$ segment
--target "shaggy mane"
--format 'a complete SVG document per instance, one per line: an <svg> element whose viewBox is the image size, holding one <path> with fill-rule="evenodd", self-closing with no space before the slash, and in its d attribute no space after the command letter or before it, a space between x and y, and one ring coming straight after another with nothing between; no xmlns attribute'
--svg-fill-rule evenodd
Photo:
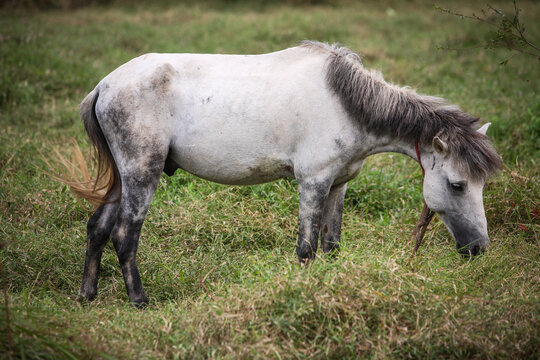
<svg viewBox="0 0 540 360"><path fill-rule="evenodd" d="M486 136L476 131L478 119L462 111L456 106L447 104L444 99L420 94L410 88L397 86L386 82L380 72L364 68L359 55L345 47L310 41L303 41L301 46L319 50L328 54L327 72L326 77L329 86L338 97L348 114L359 122L368 132L383 136L389 136L413 143L418 142L423 145L430 146L434 137L439 136L447 142L449 154L459 167L474 179L485 179L502 166L502 161Z"/></svg>

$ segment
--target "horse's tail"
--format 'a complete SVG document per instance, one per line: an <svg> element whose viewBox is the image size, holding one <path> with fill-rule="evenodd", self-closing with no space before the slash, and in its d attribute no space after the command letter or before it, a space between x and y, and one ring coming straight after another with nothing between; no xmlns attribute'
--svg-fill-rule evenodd
<svg viewBox="0 0 540 360"><path fill-rule="evenodd" d="M60 161L63 165L62 176L58 179L69 185L74 193L96 205L119 201L121 194L121 180L117 165L112 154L97 118L95 108L99 94L98 87L89 93L80 104L80 114L84 124L85 129L93 147L95 157L97 161L97 174L95 178L91 177L86 160L76 143L75 146L72 161L67 161L57 150L57 155Z"/></svg>
<svg viewBox="0 0 540 360"><path fill-rule="evenodd" d="M87 133L94 148L97 160L97 175L92 189L86 188L81 191L74 190L83 197L90 201L101 203L108 202L115 202L120 199L121 191L121 180L118 168L115 161L101 127L97 119L95 109L99 93L96 87L92 92L85 97L80 106L80 113ZM114 191L118 191L116 196L113 200L110 197Z"/></svg>

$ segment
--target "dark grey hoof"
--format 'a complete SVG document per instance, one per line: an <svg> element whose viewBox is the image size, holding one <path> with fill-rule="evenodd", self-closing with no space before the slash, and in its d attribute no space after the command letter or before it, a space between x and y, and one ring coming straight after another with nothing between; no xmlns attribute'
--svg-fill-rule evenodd
<svg viewBox="0 0 540 360"><path fill-rule="evenodd" d="M340 245L339 242L328 240L329 241L324 241L322 244L322 248L323 252L329 256L334 256L338 254L340 249Z"/></svg>
<svg viewBox="0 0 540 360"><path fill-rule="evenodd" d="M146 297L142 297L142 298L131 300L131 305L139 309L141 309L145 308L148 304L148 300Z"/></svg>
<svg viewBox="0 0 540 360"><path fill-rule="evenodd" d="M331 259L337 258L340 252L340 250L339 246L338 246L331 248L327 250L323 250L327 257Z"/></svg>
<svg viewBox="0 0 540 360"><path fill-rule="evenodd" d="M93 301L96 297L97 294L96 293L92 294L85 294L81 292L78 293L76 300L81 303L84 303Z"/></svg>
<svg viewBox="0 0 540 360"><path fill-rule="evenodd" d="M297 247L297 254L298 260L301 265L306 265L311 262L315 257L315 253L309 245L308 243L307 246Z"/></svg>

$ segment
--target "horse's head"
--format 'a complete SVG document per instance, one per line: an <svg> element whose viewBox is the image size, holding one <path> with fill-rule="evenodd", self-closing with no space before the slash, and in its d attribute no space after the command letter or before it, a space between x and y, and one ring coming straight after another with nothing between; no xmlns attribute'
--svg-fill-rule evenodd
<svg viewBox="0 0 540 360"><path fill-rule="evenodd" d="M433 150L422 159L425 170L425 175L423 191L425 201L429 208L439 214L442 220L456 241L456 246L459 252L464 255L475 255L484 251L490 243L487 228L487 223L483 205L482 190L486 179L471 176L470 171L466 171L456 160L456 155L451 153L452 149L442 135L434 137L432 142ZM489 122L477 131L485 136Z"/></svg>

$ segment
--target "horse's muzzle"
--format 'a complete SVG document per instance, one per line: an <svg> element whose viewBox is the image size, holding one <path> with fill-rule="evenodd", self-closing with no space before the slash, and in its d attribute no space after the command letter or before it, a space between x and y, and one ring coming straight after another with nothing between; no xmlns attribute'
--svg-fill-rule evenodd
<svg viewBox="0 0 540 360"><path fill-rule="evenodd" d="M462 216L450 217L443 218L444 223L445 223L456 241L456 248L460 254L461 254L465 257L469 257L478 255L484 252L491 242L487 234L487 229L481 224L474 224Z"/></svg>
<svg viewBox="0 0 540 360"><path fill-rule="evenodd" d="M464 246L460 246L458 242L456 242L456 247L459 253L464 257L470 257L475 256L481 254L485 252L485 249L490 245L484 245L481 241L477 241ZM486 243L489 244L489 238Z"/></svg>

